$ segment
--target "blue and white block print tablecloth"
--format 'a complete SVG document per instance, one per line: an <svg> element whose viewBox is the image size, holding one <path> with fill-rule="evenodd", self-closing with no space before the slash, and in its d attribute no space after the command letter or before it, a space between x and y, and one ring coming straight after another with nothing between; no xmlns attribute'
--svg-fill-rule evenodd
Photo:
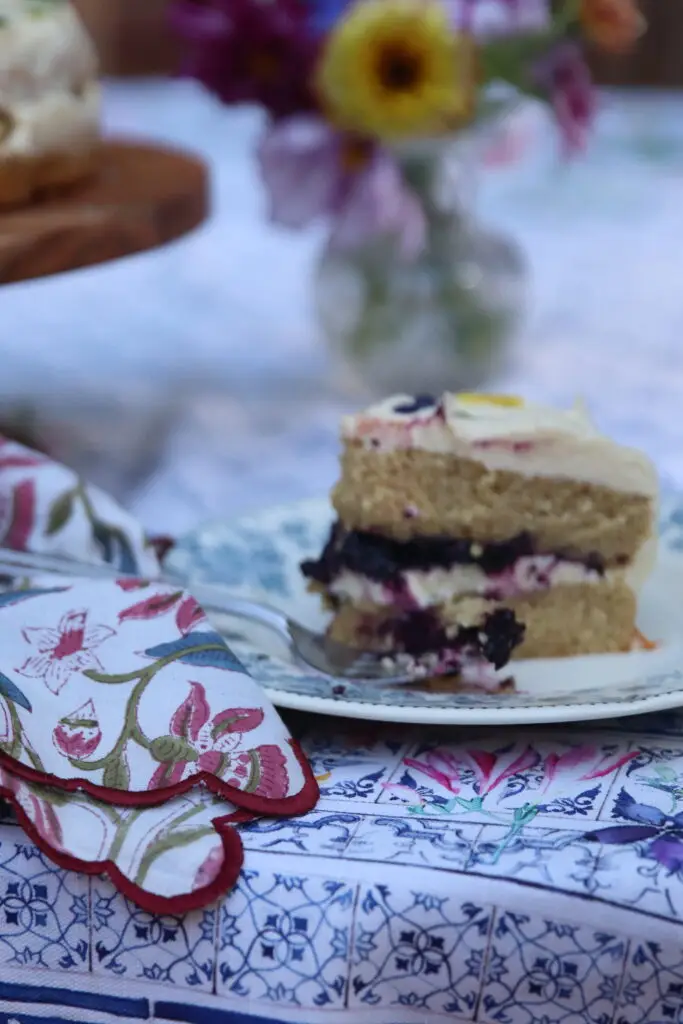
<svg viewBox="0 0 683 1024"><path fill-rule="evenodd" d="M592 729L468 732L456 737L427 732L299 722L323 795L317 810L295 821L261 821L245 829L246 863L238 888L219 906L180 918L151 916L126 902L106 881L62 872L49 864L11 822L0 828L0 1020L5 1023L174 1021L209 1024L265 1019L302 1024L419 1024L442 1021L488 1024L666 1024L683 1021L683 740L683 713Z"/></svg>

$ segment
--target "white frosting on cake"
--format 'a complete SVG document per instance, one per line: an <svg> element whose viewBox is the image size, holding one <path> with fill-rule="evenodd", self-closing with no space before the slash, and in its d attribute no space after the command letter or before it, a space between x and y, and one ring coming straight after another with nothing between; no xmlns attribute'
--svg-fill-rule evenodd
<svg viewBox="0 0 683 1024"><path fill-rule="evenodd" d="M13 108L14 128L0 144L0 156L35 156L47 153L72 151L91 145L98 134L100 115L100 87L96 81L85 88L81 96L75 97L65 93L50 93L32 102L18 103ZM2 126L0 122L0 139L2 135Z"/></svg>
<svg viewBox="0 0 683 1024"><path fill-rule="evenodd" d="M65 0L0 0L0 156L38 156L55 151L67 151L93 141L99 133L100 97L97 76L98 63L94 46L71 5Z"/></svg>
<svg viewBox="0 0 683 1024"><path fill-rule="evenodd" d="M523 475L572 479L607 486L619 491L655 498L658 493L658 480L655 467L644 453L618 444L600 433L582 406L562 410L526 402L512 396L445 394L441 400L428 404L409 396L394 396L355 416L347 417L342 422L342 437L380 451L414 448L473 460L492 470L506 470Z"/></svg>

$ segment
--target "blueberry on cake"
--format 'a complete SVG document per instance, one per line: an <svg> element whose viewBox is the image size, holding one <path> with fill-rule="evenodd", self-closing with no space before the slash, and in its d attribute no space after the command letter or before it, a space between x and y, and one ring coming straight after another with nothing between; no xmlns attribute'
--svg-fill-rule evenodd
<svg viewBox="0 0 683 1024"><path fill-rule="evenodd" d="M532 404L513 396L446 394L442 398L397 396L343 421L342 473L331 499L337 517L321 556L302 565L303 574L332 611L331 636L361 649L405 654L461 672L476 667L502 668L510 658L532 658L629 651L634 640L637 594L652 565L658 484L654 466L643 453L621 446L600 434L582 409L559 410Z"/></svg>
<svg viewBox="0 0 683 1024"><path fill-rule="evenodd" d="M100 142L100 96L97 60L94 48L75 11L67 0L0 0L0 207L25 204L41 193L74 185L92 173L96 166Z"/></svg>

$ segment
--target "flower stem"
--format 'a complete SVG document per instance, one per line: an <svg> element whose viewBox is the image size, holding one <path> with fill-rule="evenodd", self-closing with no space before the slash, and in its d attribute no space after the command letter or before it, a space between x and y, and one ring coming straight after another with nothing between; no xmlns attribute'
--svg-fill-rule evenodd
<svg viewBox="0 0 683 1024"><path fill-rule="evenodd" d="M182 649L166 655L144 669L138 669L129 673L113 674L101 673L94 670L87 670L83 675L95 682L110 685L118 685L138 680L127 701L123 728L113 748L103 757L95 761L88 761L69 759L72 767L80 771L89 772L103 769L115 759L122 755L127 744L131 739L146 750L150 750L151 742L141 729L138 718L139 702L146 688L160 670L190 654L213 650L219 646L215 642Z"/></svg>
<svg viewBox="0 0 683 1024"><path fill-rule="evenodd" d="M172 833L147 848L135 877L135 882L140 885L144 882L154 861L166 852L186 845L216 833L212 826L200 826L195 829Z"/></svg>

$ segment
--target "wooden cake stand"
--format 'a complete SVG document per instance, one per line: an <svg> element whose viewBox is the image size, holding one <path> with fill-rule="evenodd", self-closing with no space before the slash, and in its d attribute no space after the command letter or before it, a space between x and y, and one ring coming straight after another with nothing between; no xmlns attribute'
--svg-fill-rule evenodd
<svg viewBox="0 0 683 1024"><path fill-rule="evenodd" d="M200 225L208 214L209 200L208 175L206 167L199 159L175 150L123 141L110 141L103 146L102 163L98 175L79 188L14 211L0 212L0 284L7 284L81 268L157 247L176 239Z"/></svg>

